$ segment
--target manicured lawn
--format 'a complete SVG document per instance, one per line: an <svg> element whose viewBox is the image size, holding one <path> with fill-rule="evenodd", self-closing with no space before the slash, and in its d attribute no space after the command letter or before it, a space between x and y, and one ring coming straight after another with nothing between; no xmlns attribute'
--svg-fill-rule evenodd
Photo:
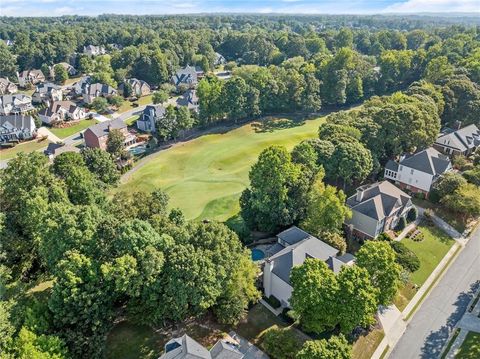
<svg viewBox="0 0 480 359"><path fill-rule="evenodd" d="M422 225L418 227L424 234L424 239L419 242L406 238L401 241L410 249L416 253L420 261L420 268L415 272L410 275L410 282L400 289L394 301L399 310L403 310L416 293L415 284L419 287L424 283L429 276L453 245L455 241L437 227L433 226Z"/></svg>
<svg viewBox="0 0 480 359"><path fill-rule="evenodd" d="M162 151L152 156L146 164L131 175L128 181L120 186L119 190L134 191L151 191L156 188L163 188L170 197L170 206L181 208L188 219L203 219L207 218L224 221L236 214L239 210L238 200L242 191L249 184L248 174L251 167L256 161L260 152L270 145L281 145L286 147L290 150L302 140L316 137L319 125L325 121L322 117L317 119L301 122L285 119L270 121L260 124L249 124L225 133L206 135L187 142L178 144L167 150Z"/></svg>
<svg viewBox="0 0 480 359"><path fill-rule="evenodd" d="M70 127L62 128L50 128L50 131L57 136L62 139L68 137L89 127L97 123L98 123L98 121L93 119L87 119L79 121L76 125Z"/></svg>
<svg viewBox="0 0 480 359"><path fill-rule="evenodd" d="M127 100L125 100L122 104L117 111L118 113L122 113L132 109L134 108L132 104L134 103ZM150 104L152 103L152 95L150 95L142 97L136 101L139 105L140 106Z"/></svg>
<svg viewBox="0 0 480 359"><path fill-rule="evenodd" d="M124 121L127 126L131 126L135 124L134 123L139 119L139 116L137 115L130 117Z"/></svg>
<svg viewBox="0 0 480 359"><path fill-rule="evenodd" d="M145 359L154 358L158 358L162 352L164 343L166 338L160 334L158 334L150 327L146 325L137 325L127 322L121 322L114 327L107 337L106 346L106 358L111 359L132 359L141 358Z"/></svg>
<svg viewBox="0 0 480 359"><path fill-rule="evenodd" d="M352 352L352 359L369 359L375 351L378 346L384 337L384 331L381 329L374 329L369 334L365 336L361 336L353 345Z"/></svg>
<svg viewBox="0 0 480 359"><path fill-rule="evenodd" d="M36 140L33 140L28 142L22 143L12 148L4 149L0 150L0 160L5 160L10 159L14 157L21 152L28 153L46 148L50 142L47 140L40 141Z"/></svg>
<svg viewBox="0 0 480 359"><path fill-rule="evenodd" d="M455 358L458 359L476 359L480 358L480 333L469 332L466 337L464 341L460 347L458 352Z"/></svg>

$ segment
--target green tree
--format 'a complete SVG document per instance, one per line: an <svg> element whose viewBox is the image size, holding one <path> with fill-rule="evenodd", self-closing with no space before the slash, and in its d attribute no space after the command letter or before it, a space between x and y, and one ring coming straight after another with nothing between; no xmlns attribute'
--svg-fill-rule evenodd
<svg viewBox="0 0 480 359"><path fill-rule="evenodd" d="M59 337L48 335L42 335L38 336L33 332L23 327L20 331L17 338L15 340L15 351L16 357L23 359L64 359L69 358L67 349L63 341Z"/></svg>
<svg viewBox="0 0 480 359"><path fill-rule="evenodd" d="M117 183L120 178L120 174L114 162L112 157L109 153L102 150L98 148L87 148L81 151L85 164L90 171L101 181L107 184L113 185Z"/></svg>
<svg viewBox="0 0 480 359"><path fill-rule="evenodd" d="M367 327L375 322L375 315L378 305L378 294L379 290L374 287L371 282L367 270L358 266L344 266L337 277L339 288L337 299L337 303L341 308L338 314L338 320L342 332L349 333L358 326Z"/></svg>
<svg viewBox="0 0 480 359"><path fill-rule="evenodd" d="M74 167L84 167L85 163L84 159L80 153L72 152L65 152L56 156L51 167L52 172L57 176L64 179L69 175L70 170Z"/></svg>
<svg viewBox="0 0 480 359"><path fill-rule="evenodd" d="M159 104L163 103L167 101L169 97L169 95L166 91L160 90L156 90L158 91L153 92L152 96L152 100L154 104Z"/></svg>
<svg viewBox="0 0 480 359"><path fill-rule="evenodd" d="M300 350L301 346L295 335L293 328L278 328L278 326L274 326L269 328L266 332L262 334L263 338L262 346L268 354L275 358L282 359L291 359L295 358L296 353Z"/></svg>
<svg viewBox="0 0 480 359"><path fill-rule="evenodd" d="M292 269L290 279L293 289L290 301L292 308L299 317L303 328L307 331L317 333L321 333L326 330L330 330L334 328L338 322L337 297L339 286L334 273L330 270L325 262L317 259L307 258L301 266L296 266Z"/></svg>
<svg viewBox="0 0 480 359"><path fill-rule="evenodd" d="M124 151L124 147L125 147L124 143L125 139L123 134L120 130L116 129L113 129L109 131L107 141L106 151L112 155L115 159L119 157Z"/></svg>
<svg viewBox="0 0 480 359"><path fill-rule="evenodd" d="M352 355L352 350L351 346L346 339L341 333L339 336L331 336L329 340L324 339L312 341L312 340L305 342L302 348L298 353L295 358L298 359L350 359Z"/></svg>
<svg viewBox="0 0 480 359"><path fill-rule="evenodd" d="M108 103L117 108L118 108L122 105L124 101L123 97L116 95L117 96L113 96L107 99Z"/></svg>
<svg viewBox="0 0 480 359"><path fill-rule="evenodd" d="M366 269L370 276L371 281L375 288L379 288L378 302L382 305L387 305L391 303L398 289L400 277L400 266L395 262L396 257L395 253L388 242L383 242L367 241L360 249L357 253L357 266Z"/></svg>
<svg viewBox="0 0 480 359"><path fill-rule="evenodd" d="M458 188L452 193L445 195L440 201L440 203L450 210L459 214L462 216L465 222L470 218L477 217L480 213L480 188L474 184L468 183L463 185Z"/></svg>
<svg viewBox="0 0 480 359"><path fill-rule="evenodd" d="M54 66L54 76L55 82L63 85L68 78L68 73L66 69L60 64L58 64Z"/></svg>
<svg viewBox="0 0 480 359"><path fill-rule="evenodd" d="M290 155L285 148L277 146L271 146L263 151L260 155L257 163L253 165L249 175L250 181L250 187L243 192L240 201L241 210L242 216L250 228L256 228L260 230L272 232L282 227L292 224L298 217L300 213L300 209L294 207L294 203L289 196L293 189L298 183L300 178L300 167L292 163Z"/></svg>
<svg viewBox="0 0 480 359"><path fill-rule="evenodd" d="M18 68L16 60L14 55L10 51L8 47L2 41L0 44L0 77L7 77L11 80L15 79Z"/></svg>
<svg viewBox="0 0 480 359"><path fill-rule="evenodd" d="M99 113L104 113L107 111L108 107L108 102L106 98L102 97L96 97L92 102L92 108Z"/></svg>
<svg viewBox="0 0 480 359"><path fill-rule="evenodd" d="M424 78L428 81L434 83L438 83L443 80L451 76L454 72L454 68L449 62L447 56L441 56L431 60L427 65L424 74Z"/></svg>

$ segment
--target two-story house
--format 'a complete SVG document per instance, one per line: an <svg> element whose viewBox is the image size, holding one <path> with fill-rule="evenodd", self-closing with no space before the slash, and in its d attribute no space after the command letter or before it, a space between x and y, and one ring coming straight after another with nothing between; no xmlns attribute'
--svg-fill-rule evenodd
<svg viewBox="0 0 480 359"><path fill-rule="evenodd" d="M451 170L452 166L448 157L442 154L432 147L413 154L402 155L399 161L388 161L385 167L384 177L394 181L400 188L408 190L414 193L423 193L427 196L434 182L443 174Z"/></svg>
<svg viewBox="0 0 480 359"><path fill-rule="evenodd" d="M74 102L70 101L58 101L54 102L48 107L39 111L39 117L42 122L46 124L51 124L56 122L70 120L75 121L80 120L86 117L86 113L84 108L77 106Z"/></svg>
<svg viewBox="0 0 480 359"><path fill-rule="evenodd" d="M126 79L119 87L119 93L125 97L133 96L138 97L146 96L150 94L151 93L151 89L149 85L145 81L139 80L135 78L129 78L131 79ZM126 88L126 87L130 87L131 91L131 94L127 93Z"/></svg>
<svg viewBox="0 0 480 359"><path fill-rule="evenodd" d="M178 69L174 75L173 75L171 80L174 86L179 90L182 86L188 88L194 88L198 83L199 77L203 76L203 71L196 67L187 65L185 68Z"/></svg>
<svg viewBox="0 0 480 359"><path fill-rule="evenodd" d="M63 97L63 92L61 87L56 85L52 83L42 83L37 85L35 91L32 96L32 102L36 104L44 104L48 106L53 102L62 101Z"/></svg>
<svg viewBox="0 0 480 359"><path fill-rule="evenodd" d="M35 122L32 116L16 114L14 115L0 116L0 143L18 142L31 139L36 135L36 129Z"/></svg>
<svg viewBox="0 0 480 359"><path fill-rule="evenodd" d="M352 212L352 217L345 221L345 225L353 227L353 233L357 238L368 239L376 238L379 234L395 228L400 218L402 217L406 218L408 212L413 206L410 196L388 181L383 181L362 186L357 188L356 194L348 198L346 203Z"/></svg>
<svg viewBox="0 0 480 359"><path fill-rule="evenodd" d="M91 104L95 98L99 97L103 97L108 98L117 95L117 90L106 84L97 83L93 84L86 84L82 91L83 101L88 104Z"/></svg>
<svg viewBox="0 0 480 359"><path fill-rule="evenodd" d="M24 88L38 84L45 81L46 79L42 71L41 70L37 70L33 69L35 70L26 70L19 73L17 73L18 81L20 86Z"/></svg>
<svg viewBox="0 0 480 359"><path fill-rule="evenodd" d="M102 55L106 54L106 51L104 47L102 46L88 45L83 47L83 53L90 56L95 56Z"/></svg>
<svg viewBox="0 0 480 359"><path fill-rule="evenodd" d="M65 62L62 62L49 67L49 74L51 79L54 79L55 77L55 66L57 66L58 65L63 67L66 71L69 76L75 76L77 73L76 69L71 65Z"/></svg>
<svg viewBox="0 0 480 359"><path fill-rule="evenodd" d="M34 110L31 97L24 94L11 94L9 95L4 95L0 96L0 116L6 116L12 114L25 114L33 110Z"/></svg>
<svg viewBox="0 0 480 359"><path fill-rule="evenodd" d="M155 105L148 105L144 110L139 120L137 120L136 125L139 130L154 133L156 132L156 123L165 117L166 109L160 104Z"/></svg>
<svg viewBox="0 0 480 359"><path fill-rule="evenodd" d="M337 249L304 231L295 226L293 226L277 235L277 243L267 249L263 272L263 284L265 296L268 297L273 296L280 301L282 307L290 307L289 301L293 290L290 280L290 275L291 271L294 266L302 265L306 258L316 258L326 262L329 267L334 273L338 273L344 265L353 265L355 257L348 253L340 255Z"/></svg>
<svg viewBox="0 0 480 359"><path fill-rule="evenodd" d="M12 82L7 78L0 78L0 95L11 94L17 93L18 89L17 85Z"/></svg>
<svg viewBox="0 0 480 359"><path fill-rule="evenodd" d="M190 110L196 112L200 111L199 110L199 100L195 89L188 89L183 95L179 97L176 101L177 106L185 106Z"/></svg>
<svg viewBox="0 0 480 359"><path fill-rule="evenodd" d="M102 122L94 125L88 128L83 134L86 147L93 148L99 148L106 151L107 145L108 135L110 131L114 129L119 130L123 134L124 138L124 146L126 147L131 145L136 142L136 137L128 132L127 126L120 118L115 120Z"/></svg>
<svg viewBox="0 0 480 359"><path fill-rule="evenodd" d="M437 150L445 154L454 156L457 155L463 155L467 156L475 151L480 145L480 131L474 123L465 127L455 131L448 129L444 130L440 136L437 139L433 145Z"/></svg>

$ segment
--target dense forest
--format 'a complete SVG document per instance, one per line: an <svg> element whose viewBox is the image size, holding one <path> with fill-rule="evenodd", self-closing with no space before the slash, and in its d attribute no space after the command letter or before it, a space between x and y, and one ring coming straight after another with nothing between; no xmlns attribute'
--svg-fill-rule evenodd
<svg viewBox="0 0 480 359"><path fill-rule="evenodd" d="M251 174L252 188L246 190L241 198L242 215L250 228L272 232L303 220L307 224L318 219L304 196L324 178L344 186L362 182L387 160L405 152L430 145L443 125L480 123L480 22L479 18L367 16L256 16L252 15L184 16L104 16L95 17L27 18L0 18L0 38L15 41L10 47L0 41L0 75L15 80L17 71L48 66L65 61L102 82L116 86L127 77L136 77L156 87L166 83L177 67L195 63L208 73L197 85L200 106L199 125L283 112L314 113L325 107L334 108L363 103L357 111L332 114L316 139L299 144L290 155L285 149L272 148L263 153ZM131 321L160 327L211 312L218 321L232 324L242 317L249 303L260 296L254 285L257 270L236 234L221 223L188 222L178 209L168 210L168 197L160 190L107 197L104 192L118 181L118 175L101 153L63 153L50 165L45 157L37 153L17 156L0 175L0 358L97 358L103 356L105 337L118 318L127 318ZM344 216L344 193L322 187L314 189L318 204L329 198L342 213L330 220L327 216L319 234L335 227L331 241L335 245ZM263 173L277 173L282 201L266 203L263 193L267 185ZM223 55L233 76L224 82L212 74L217 52ZM84 45L104 45L109 54L92 58L81 54ZM39 298L26 291L36 283L49 283L49 289Z"/></svg>

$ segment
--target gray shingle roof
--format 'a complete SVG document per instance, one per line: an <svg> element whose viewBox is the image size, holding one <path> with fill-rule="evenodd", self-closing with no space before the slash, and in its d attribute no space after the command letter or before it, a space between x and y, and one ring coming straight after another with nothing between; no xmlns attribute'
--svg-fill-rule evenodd
<svg viewBox="0 0 480 359"><path fill-rule="evenodd" d="M356 192L363 191L363 195L361 200L357 202L357 194L354 195L348 198L346 202L351 209L377 220L380 220L390 215L397 209L406 205L410 201L411 197L391 183L387 181L379 182L359 187Z"/></svg>
<svg viewBox="0 0 480 359"><path fill-rule="evenodd" d="M116 120L102 122L94 125L88 128L87 131L91 131L98 137L108 136L109 129L122 129L127 127L127 125L120 119L114 119Z"/></svg>
<svg viewBox="0 0 480 359"><path fill-rule="evenodd" d="M312 236L308 233L295 226L293 226L276 235L278 236L276 237L278 238L290 245L296 244L297 243L307 238L311 237Z"/></svg>
<svg viewBox="0 0 480 359"><path fill-rule="evenodd" d="M8 115L6 116L0 116L0 127L10 127L20 129L26 129L30 131L32 131L36 128L33 121L32 120L32 116L28 115L29 116L19 115Z"/></svg>
<svg viewBox="0 0 480 359"><path fill-rule="evenodd" d="M213 359L240 359L244 356L238 349L235 345L227 342L223 340L219 340L210 351L212 358Z"/></svg>
<svg viewBox="0 0 480 359"><path fill-rule="evenodd" d="M345 263L335 258L338 253L337 249L301 230L296 227L292 227L292 232L297 232L296 230L306 233L308 237L286 247L270 257L266 260L273 262L273 267L272 272L281 279L290 285L290 274L293 267L303 264L306 258L310 257L319 259L326 262L333 271L338 272ZM334 256L334 260L330 259Z"/></svg>
<svg viewBox="0 0 480 359"><path fill-rule="evenodd" d="M210 352L204 347L186 334L181 337L172 339L165 345L166 351L159 359L212 359Z"/></svg>
<svg viewBox="0 0 480 359"><path fill-rule="evenodd" d="M406 157L399 164L413 169L426 173L433 175L440 175L444 173L450 164L448 157L442 154L433 148L431 147Z"/></svg>
<svg viewBox="0 0 480 359"><path fill-rule="evenodd" d="M467 151L469 149L480 145L480 131L476 125L472 124L459 130L444 134L438 137L435 143L442 146L445 146L459 150L461 152Z"/></svg>
<svg viewBox="0 0 480 359"><path fill-rule="evenodd" d="M398 171L398 166L399 166L397 162L390 160L386 163L385 168L387 169L396 172Z"/></svg>

